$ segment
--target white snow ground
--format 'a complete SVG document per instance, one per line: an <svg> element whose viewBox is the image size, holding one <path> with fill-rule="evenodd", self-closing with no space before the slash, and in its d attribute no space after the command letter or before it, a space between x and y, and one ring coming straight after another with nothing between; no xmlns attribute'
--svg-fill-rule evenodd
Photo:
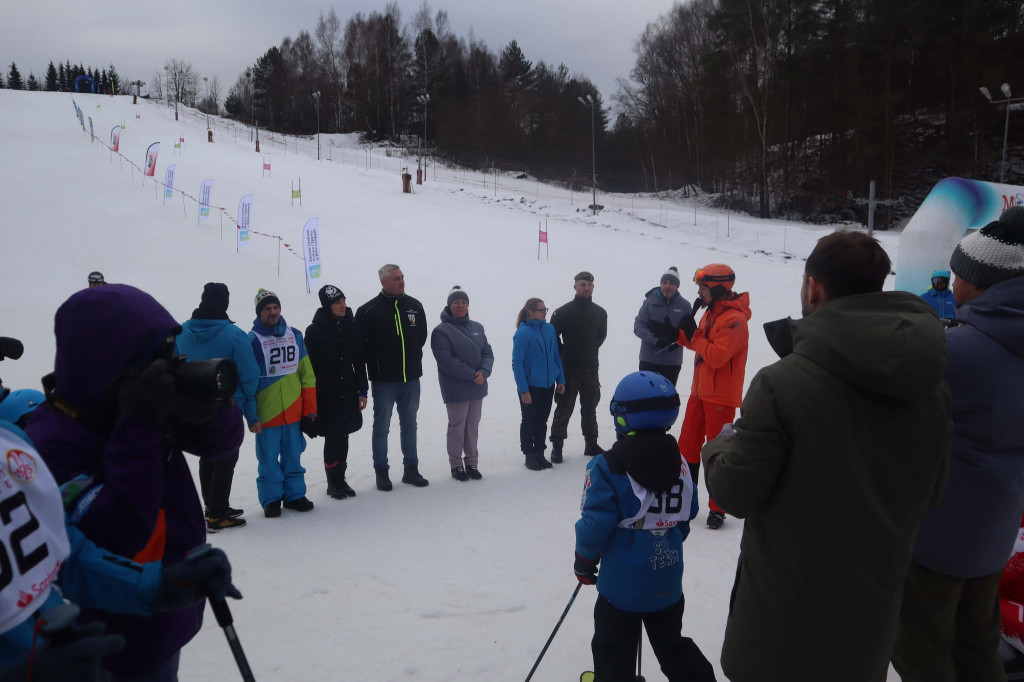
<svg viewBox="0 0 1024 682"><path fill-rule="evenodd" d="M526 298L539 295L552 309L572 298L572 274L586 268L596 276L595 300L609 312L609 337L601 352L604 395L598 412L603 445L615 437L606 405L619 379L636 368L638 345L631 326L644 294L670 264L679 266L688 299L696 293L686 274L709 262L726 261L738 272L737 290L750 292L753 314L747 378L775 359L760 330L761 323L798 312L801 258L828 229L728 215L678 200L599 195L607 210L592 218L586 197L503 175L467 173L432 167L414 195L400 193L399 167L416 163L364 149L351 136L322 136L323 162L316 161L316 138L271 138L262 132L263 152L272 156L272 177L265 177L247 131L215 118L215 144L205 142L205 119L188 110L177 123L171 109L127 97L75 96L102 141L123 120L121 152L140 166L149 143L162 141L155 177L161 181L168 163L177 163L176 185L194 197L203 178L214 178L213 203L234 214L241 195L254 194L253 228L297 244L305 220L320 218L325 283L340 285L353 307L377 294L377 267L391 261L403 267L409 293L422 301L434 325L453 283L465 287L471 299L470 316L484 324L497 358L481 426L481 482L459 483L450 478L445 450L446 414L438 392L435 365L427 347L418 430L421 471L432 483L423 491L399 484L390 494L375 491L370 455L369 409L363 429L352 436L348 476L359 497L339 502L326 498L320 439L311 442L303 458L314 512L264 520L256 500L254 443L247 433L230 502L246 510L247 527L210 536L230 556L244 600L231 604L237 631L257 680L524 680L576 585L571 560L584 466L578 416L572 419L565 463L541 473L526 471L518 446L519 411L509 362L515 315ZM207 281L224 281L231 289L230 315L244 330L250 327L257 288L277 291L288 323L304 331L318 305L315 292L306 294L301 260L282 249L278 274L278 240L259 236L236 254L233 224L214 213L207 224L197 225L197 204L178 195L163 206L154 184L81 131L68 94L0 91L0 219L3 304L0 333L20 338L27 348L22 360L0 365L6 387L35 387L53 363L52 314L93 269L150 292L180 320L188 319ZM706 530L703 508L685 545L685 627L720 673L719 656L742 524L733 518L717 533ZM533 679L571 681L591 665L593 589L584 587ZM182 653L181 680L237 680L237 667L209 610L204 628ZM537 260L537 225L548 220L551 258ZM647 680L664 680L648 644L642 657ZM290 185L301 177L303 206L290 207ZM396 418L391 443L393 473L400 472ZM684 401L691 379L689 352L679 381ZM895 261L896 235L879 235ZM172 157L174 139L186 137L180 157Z"/></svg>

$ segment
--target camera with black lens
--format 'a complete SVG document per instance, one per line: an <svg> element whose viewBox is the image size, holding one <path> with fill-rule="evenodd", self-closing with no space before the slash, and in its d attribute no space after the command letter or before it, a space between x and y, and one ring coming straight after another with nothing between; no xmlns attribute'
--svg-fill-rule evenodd
<svg viewBox="0 0 1024 682"><path fill-rule="evenodd" d="M225 401L233 396L238 386L239 378L236 366L232 360L216 358L217 359L189 361L185 355L175 355L170 362L169 372L173 375L177 392L183 396L198 401Z"/></svg>

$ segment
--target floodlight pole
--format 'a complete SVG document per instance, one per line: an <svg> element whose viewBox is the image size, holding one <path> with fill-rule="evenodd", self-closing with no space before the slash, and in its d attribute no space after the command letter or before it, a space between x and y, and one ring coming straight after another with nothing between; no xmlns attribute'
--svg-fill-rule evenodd
<svg viewBox="0 0 1024 682"><path fill-rule="evenodd" d="M595 104L592 96L588 94L585 99L581 96L577 98L584 106L590 109L591 117L592 141L592 205L593 215L596 215L597 204L596 203L596 158L595 135Z"/></svg>
<svg viewBox="0 0 1024 682"><path fill-rule="evenodd" d="M317 138L318 162L321 158L320 141L320 98L321 94L319 90L311 94L315 102L317 117Z"/></svg>
<svg viewBox="0 0 1024 682"><path fill-rule="evenodd" d="M1000 100L993 100L990 92L987 87L979 87L980 91L990 104L1005 104L1005 111L1004 136L1000 174L1000 184L1004 183L1007 164L1008 133L1010 106L1012 103L1024 101L1024 98L1012 98L1012 92L1008 83L1001 84L1001 90L1005 98Z"/></svg>

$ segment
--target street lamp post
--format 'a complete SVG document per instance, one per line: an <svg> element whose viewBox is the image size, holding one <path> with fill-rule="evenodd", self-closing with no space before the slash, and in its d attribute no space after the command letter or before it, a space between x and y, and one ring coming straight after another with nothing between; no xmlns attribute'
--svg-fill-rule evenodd
<svg viewBox="0 0 1024 682"><path fill-rule="evenodd" d="M987 87L979 87L980 91L990 104L1004 104L1006 109L1004 128L1004 136L1000 177L1000 184L1005 183L1005 173L1007 165L1007 153L1008 133L1010 106L1012 103L1024 101L1024 98L1012 98L1012 92L1008 83L1001 84L1001 91L1005 98L1000 100L993 100L990 92Z"/></svg>
<svg viewBox="0 0 1024 682"><path fill-rule="evenodd" d="M320 102L320 91L317 91L311 94L315 102L316 109L317 115L317 147L318 155L317 157L319 161L321 157L320 144L320 120L319 116L320 108L319 110Z"/></svg>
<svg viewBox="0 0 1024 682"><path fill-rule="evenodd" d="M593 215L596 215L597 206L596 201L596 160L595 137L595 103L592 96L588 94L585 99L581 96L577 98L584 106L590 109L591 117L592 141L592 205Z"/></svg>
<svg viewBox="0 0 1024 682"><path fill-rule="evenodd" d="M206 114L206 120L207 124L208 136L210 131L209 114L209 107L210 101L209 86L208 77L203 77L204 82L206 85L206 100L205 104Z"/></svg>
<svg viewBox="0 0 1024 682"><path fill-rule="evenodd" d="M423 163L423 157L427 133L427 125L428 105L430 101L430 95L428 94L418 95L416 99L423 105L424 111L424 132L420 146L420 156L418 164L420 178L418 178L418 184L421 184L421 179L425 181L425 166Z"/></svg>

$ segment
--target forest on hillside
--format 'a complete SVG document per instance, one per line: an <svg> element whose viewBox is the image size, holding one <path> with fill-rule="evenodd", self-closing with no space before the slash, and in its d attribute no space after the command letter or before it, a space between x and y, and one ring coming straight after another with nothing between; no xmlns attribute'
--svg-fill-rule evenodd
<svg viewBox="0 0 1024 682"><path fill-rule="evenodd" d="M654 20L634 42L635 63L625 64L615 92L603 96L577 65L534 63L514 39L498 49L452 31L447 11L424 2L414 14L404 17L396 2L342 20L333 9L321 14L314 27L269 48L228 87L222 108L229 117L278 132L296 134L361 132L374 142L413 146L423 143L429 154L469 168L499 168L589 190L594 145L599 191L714 192L723 206L765 217L781 216L807 220L862 219L868 182L876 181L878 198L897 200L880 221L882 227L910 214L935 182L952 175L999 181L1005 127L1010 146L1006 183L1024 183L1024 118L1011 107L1024 96L1020 49L1024 35L1024 1L1013 0L685 0ZM220 111L221 81L201 77L188 61L174 58L150 78L150 93L212 112ZM122 81L112 66L95 76L125 92L142 81ZM68 87L73 66L66 64L52 74L58 88ZM1002 94L1003 82L1018 96Z"/></svg>

